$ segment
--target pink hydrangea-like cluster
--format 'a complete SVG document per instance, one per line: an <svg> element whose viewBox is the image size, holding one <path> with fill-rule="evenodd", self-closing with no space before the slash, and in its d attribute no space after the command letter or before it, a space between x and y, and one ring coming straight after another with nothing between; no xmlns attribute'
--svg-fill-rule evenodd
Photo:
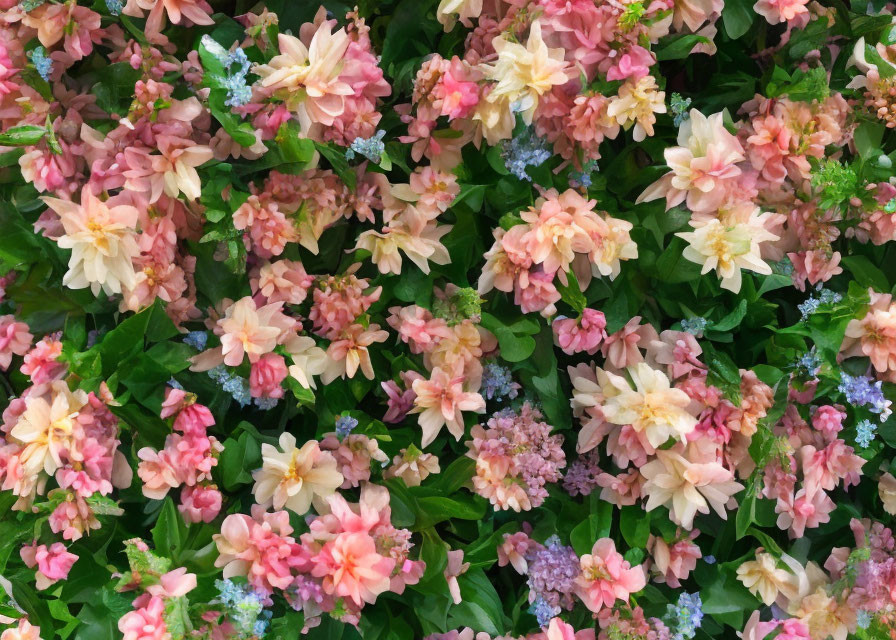
<svg viewBox="0 0 896 640"><path fill-rule="evenodd" d="M486 424L486 428L476 424L471 431L472 439L466 443L469 448L467 455L476 461L476 473L472 480L475 491L489 500L496 509L511 509L515 511L527 511L542 504L548 494L546 485L560 480L562 468L566 466L566 459L562 447L562 436L550 435L553 427L542 420L542 414L528 403L524 403L518 411L506 409L494 414Z"/></svg>

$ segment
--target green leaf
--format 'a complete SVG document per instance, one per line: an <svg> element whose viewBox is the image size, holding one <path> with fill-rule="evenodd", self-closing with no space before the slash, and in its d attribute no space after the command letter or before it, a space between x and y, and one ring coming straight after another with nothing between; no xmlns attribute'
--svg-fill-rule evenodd
<svg viewBox="0 0 896 640"><path fill-rule="evenodd" d="M151 531L154 544L158 554L174 560L178 557L186 540L187 528L182 517L169 496L165 498L161 511L155 525Z"/></svg>
<svg viewBox="0 0 896 640"><path fill-rule="evenodd" d="M47 132L46 127L35 125L21 125L9 129L0 133L0 146L12 147L37 145L43 139Z"/></svg>
<svg viewBox="0 0 896 640"><path fill-rule="evenodd" d="M729 331L739 326L746 314L747 308L747 300L741 300L737 307L723 318L717 322L711 323L711 329L717 331Z"/></svg>
<svg viewBox="0 0 896 640"><path fill-rule="evenodd" d="M642 548L646 547L650 533L650 528L651 512L647 512L641 507L637 505L622 507L620 518L620 530L624 539L629 546L635 548Z"/></svg>
<svg viewBox="0 0 896 640"><path fill-rule="evenodd" d="M881 269L876 266L867 258L861 255L855 255L842 258L842 262L853 275L856 281L863 286L871 288L880 293L885 293L890 291L890 284L888 279Z"/></svg>
<svg viewBox="0 0 896 640"><path fill-rule="evenodd" d="M591 493L590 500L591 512L587 518L574 527L570 533L570 543L578 555L590 553L596 541L609 535L612 527L613 504L599 499L597 493Z"/></svg>
<svg viewBox="0 0 896 640"><path fill-rule="evenodd" d="M223 487L231 492L238 487L252 482L251 470L259 466L261 459L261 452L260 445L252 435L245 431L240 434L239 439L229 438L224 441L224 450L221 454L218 467Z"/></svg>
<svg viewBox="0 0 896 640"><path fill-rule="evenodd" d="M356 186L356 174L349 164L345 157L345 149L332 144L328 145L323 143L315 142L315 146L318 151L330 164L335 172L351 191L354 191Z"/></svg>
<svg viewBox="0 0 896 640"><path fill-rule="evenodd" d="M561 299L565 302L577 312L581 314L583 310L587 307L587 300L581 289L574 272L571 270L566 273L568 284L564 285L561 281L557 280L556 287L561 296Z"/></svg>
<svg viewBox="0 0 896 640"><path fill-rule="evenodd" d="M688 57L696 46L700 44L708 44L712 42L706 37L694 34L678 34L660 39L659 47L655 49L656 53L656 59L659 61L683 59Z"/></svg>
<svg viewBox="0 0 896 640"><path fill-rule="evenodd" d="M724 5L722 12L722 17L726 33L733 41L747 33L757 17L752 7L754 3L752 0L728 0Z"/></svg>

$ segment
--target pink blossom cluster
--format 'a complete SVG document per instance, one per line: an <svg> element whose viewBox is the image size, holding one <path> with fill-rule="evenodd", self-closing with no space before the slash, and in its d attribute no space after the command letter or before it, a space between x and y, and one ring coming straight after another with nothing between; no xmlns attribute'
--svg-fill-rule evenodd
<svg viewBox="0 0 896 640"><path fill-rule="evenodd" d="M211 471L217 464L217 456L224 448L213 436L207 435L207 428L216 423L207 407L197 403L194 395L179 389L168 387L160 416L164 419L173 417L173 432L166 437L164 449L158 451L150 447L143 447L136 453L139 459L138 474L142 482L142 493L148 498L161 501L170 490L183 485L178 508L187 522L210 522L216 518L222 507L222 494L212 482Z"/></svg>
<svg viewBox="0 0 896 640"><path fill-rule="evenodd" d="M566 459L562 447L562 436L550 435L553 427L542 420L542 413L526 402L516 411L505 409L493 415L484 426L476 424L471 431L471 439L466 444L469 449L467 456L476 461L476 472L472 480L474 489L480 495L488 499L496 509L512 509L516 511L527 511L540 506L548 495L546 484L557 482L561 477L561 469L566 466Z"/></svg>
<svg viewBox="0 0 896 640"><path fill-rule="evenodd" d="M842 408L827 405L815 408L811 417L811 425L801 417L796 405L790 404L773 432L786 443L764 469L763 496L777 501L775 511L779 514L777 524L783 530L788 530L791 538L803 537L806 528L814 528L828 521L836 505L827 494L842 482L844 488L857 484L865 461L854 453L853 448L837 437L846 415Z"/></svg>
<svg viewBox="0 0 896 640"><path fill-rule="evenodd" d="M549 189L533 206L521 213L521 222L506 230L499 228L494 231L495 243L485 255L486 263L479 281L479 293L484 294L493 289L514 294L514 301L524 313L539 312L546 316L553 315L561 296L554 283L556 277L563 285L568 283L568 273L572 270L581 289L585 290L593 277L619 275L620 261L637 258L637 248L629 235L632 223L595 211L596 200L588 200L576 191L569 189L561 194Z"/></svg>
<svg viewBox="0 0 896 640"><path fill-rule="evenodd" d="M402 594L406 585L418 582L425 567L423 562L409 559L410 531L392 526L388 492L384 488L364 483L362 487L360 503L350 504L338 493L328 499L330 512L310 520L310 532L303 534L296 540L286 512L265 513L259 506L253 507L252 517L241 514L230 514L222 524L221 533L214 535L219 554L215 566L224 567L224 577L246 576L251 586L267 597L279 590L297 610L304 610L306 627L316 626L322 613L338 610L343 620L356 623L363 605L375 602L378 595L386 591Z"/></svg>

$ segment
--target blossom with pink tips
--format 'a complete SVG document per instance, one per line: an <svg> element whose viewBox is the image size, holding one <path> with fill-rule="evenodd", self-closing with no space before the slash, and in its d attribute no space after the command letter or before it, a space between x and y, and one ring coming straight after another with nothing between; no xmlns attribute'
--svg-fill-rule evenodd
<svg viewBox="0 0 896 640"><path fill-rule="evenodd" d="M66 579L71 568L78 559L78 555L68 552L64 544L60 542L56 542L49 547L43 544L39 546L35 543L21 547L20 554L22 559L29 568L37 567L36 580L36 586L40 591L48 588L58 581Z"/></svg>
<svg viewBox="0 0 896 640"><path fill-rule="evenodd" d="M600 538L594 545L590 554L583 555L580 560L582 573L575 581L575 592L589 610L596 613L605 607L613 607L617 600L627 601L630 595L639 591L647 585L644 570L641 566L632 567L616 550L615 544L611 538Z"/></svg>

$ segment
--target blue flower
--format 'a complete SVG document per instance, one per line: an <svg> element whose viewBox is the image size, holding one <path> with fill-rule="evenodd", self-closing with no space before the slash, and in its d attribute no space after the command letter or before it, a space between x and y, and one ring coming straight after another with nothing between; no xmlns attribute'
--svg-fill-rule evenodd
<svg viewBox="0 0 896 640"><path fill-rule="evenodd" d="M504 143L503 156L507 170L521 180L532 181L526 170L526 166L539 166L551 157L552 153L545 140L534 135L532 130L528 129L520 135Z"/></svg>
<svg viewBox="0 0 896 640"><path fill-rule="evenodd" d="M856 407L868 405L871 411L880 415L880 421L884 422L888 419L892 412L890 408L891 402L884 397L881 381L872 382L869 376L851 376L845 372L841 372L841 381L837 389L845 395L848 403Z"/></svg>
<svg viewBox="0 0 896 640"><path fill-rule="evenodd" d="M672 93L670 102L671 112L673 116L673 122L676 127L680 127L684 121L689 120L690 116L688 109L692 102L691 98L684 98L678 93Z"/></svg>
<svg viewBox="0 0 896 640"><path fill-rule="evenodd" d="M345 157L350 160L355 158L356 153L366 158L370 161L376 164L380 162L385 151L385 146L382 140L385 134L385 130L379 130L374 136L367 138L356 137L349 149L346 150Z"/></svg>
<svg viewBox="0 0 896 640"><path fill-rule="evenodd" d="M701 337L708 324L707 318L696 316L691 318L683 318L680 322L682 330L697 337Z"/></svg>
<svg viewBox="0 0 896 640"><path fill-rule="evenodd" d="M112 15L116 16L120 15L123 8L123 4L122 0L105 0L106 7Z"/></svg>
<svg viewBox="0 0 896 640"><path fill-rule="evenodd" d="M208 336L205 331L189 331L183 339L184 343L185 343L199 351L205 350L207 342Z"/></svg>
<svg viewBox="0 0 896 640"><path fill-rule="evenodd" d="M856 430L857 432L855 440L858 445L863 448L868 448L876 436L876 426L870 420L866 419L859 422L856 426Z"/></svg>
<svg viewBox="0 0 896 640"><path fill-rule="evenodd" d="M543 598L538 596L529 608L529 612L535 616L540 627L545 627L549 625L551 619L560 613L560 607L554 607Z"/></svg>
<svg viewBox="0 0 896 640"><path fill-rule="evenodd" d="M53 71L53 61L48 57L46 49L42 46L38 46L27 54L40 77L46 81L50 81L50 76Z"/></svg>
<svg viewBox="0 0 896 640"><path fill-rule="evenodd" d="M341 440L348 436L358 425L358 420L350 416L340 416L336 421L335 425L336 433L340 440Z"/></svg>

